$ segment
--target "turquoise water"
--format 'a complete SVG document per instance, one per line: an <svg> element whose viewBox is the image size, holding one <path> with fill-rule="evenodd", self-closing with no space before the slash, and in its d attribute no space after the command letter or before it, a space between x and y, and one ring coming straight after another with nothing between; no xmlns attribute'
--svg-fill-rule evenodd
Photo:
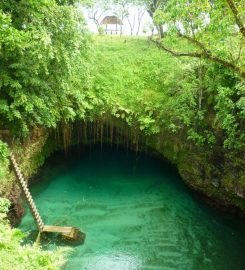
<svg viewBox="0 0 245 270"><path fill-rule="evenodd" d="M41 174L39 183L30 188L32 193L45 222L51 225L68 225L76 226L86 233L86 239L84 245L76 246L64 268L66 270L167 270L173 269L214 270L234 270L245 269L245 222L223 214L206 206L194 198L192 193L185 186L178 175L177 171L167 163L143 154L127 153L123 150L99 149L95 148L91 150L75 151L67 155L61 152L56 154L46 162ZM19 227L25 231L35 230L35 225L28 210ZM48 247L52 248L54 244L50 243Z"/></svg>

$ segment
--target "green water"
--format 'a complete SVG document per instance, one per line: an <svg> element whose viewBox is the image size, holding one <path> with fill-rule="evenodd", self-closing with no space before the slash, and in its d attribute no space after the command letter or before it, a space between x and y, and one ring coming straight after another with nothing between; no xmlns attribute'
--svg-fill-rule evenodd
<svg viewBox="0 0 245 270"><path fill-rule="evenodd" d="M163 270L177 269L210 270L234 270L245 269L245 223L208 207L194 198L192 193L185 186L178 175L176 170L168 164L143 154L136 157L134 153L117 150L104 149L103 152L96 148L89 151L85 150L79 154L75 151L66 157L63 153L58 153L48 160L42 171L39 183L31 188L32 193L45 222L54 225L70 225L80 227L86 234L86 239L84 245L75 247L64 270L146 270L150 269ZM28 210L19 227L25 231L35 230L35 225ZM53 249L52 241L48 247Z"/></svg>

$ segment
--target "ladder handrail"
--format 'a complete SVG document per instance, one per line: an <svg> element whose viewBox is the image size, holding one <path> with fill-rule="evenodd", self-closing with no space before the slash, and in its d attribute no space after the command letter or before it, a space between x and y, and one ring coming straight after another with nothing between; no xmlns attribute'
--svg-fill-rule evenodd
<svg viewBox="0 0 245 270"><path fill-rule="evenodd" d="M35 221L40 232L42 232L44 228L44 223L38 210L31 194L27 185L27 183L24 179L23 175L19 167L13 154L12 152L10 155L10 160L13 166L17 179L24 194L33 217Z"/></svg>

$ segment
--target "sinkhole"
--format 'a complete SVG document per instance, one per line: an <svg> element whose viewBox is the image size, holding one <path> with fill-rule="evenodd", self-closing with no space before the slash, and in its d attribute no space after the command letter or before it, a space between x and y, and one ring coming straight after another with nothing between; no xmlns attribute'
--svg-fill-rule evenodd
<svg viewBox="0 0 245 270"><path fill-rule="evenodd" d="M193 193L184 185L176 169L168 163L143 153L136 153L120 147L104 146L102 150L98 146L92 147L73 147L67 154L61 151L54 154L47 160L31 190L35 201L45 223L64 226L76 226L86 233L86 239L83 245L74 246L63 269L68 270L158 270L171 269L220 270L245 269L245 225L243 221L217 211L205 205L193 197ZM27 232L35 231L35 224L27 208L19 228ZM58 241L46 241L42 243L44 249L53 249L63 244Z"/></svg>

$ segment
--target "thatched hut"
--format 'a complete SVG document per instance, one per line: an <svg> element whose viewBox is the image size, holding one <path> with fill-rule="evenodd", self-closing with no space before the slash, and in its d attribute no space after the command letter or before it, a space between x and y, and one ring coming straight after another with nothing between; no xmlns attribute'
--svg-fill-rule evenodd
<svg viewBox="0 0 245 270"><path fill-rule="evenodd" d="M101 21L101 25L105 25L105 30L106 34L121 34L122 30L122 26L123 24L121 20L116 16L107 16Z"/></svg>

